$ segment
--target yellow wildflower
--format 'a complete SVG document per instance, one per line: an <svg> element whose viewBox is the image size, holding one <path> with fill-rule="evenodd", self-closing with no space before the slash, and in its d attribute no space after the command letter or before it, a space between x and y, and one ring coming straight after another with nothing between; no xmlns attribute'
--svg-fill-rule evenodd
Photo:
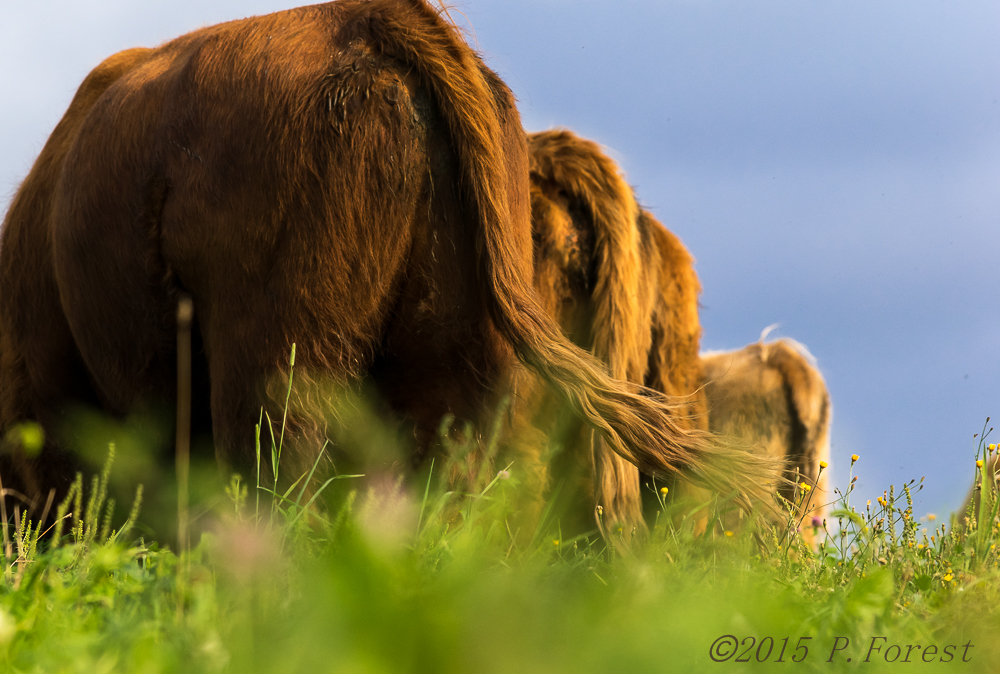
<svg viewBox="0 0 1000 674"><path fill-rule="evenodd" d="M977 467L982 468L984 464L982 460L977 460L976 463Z"/></svg>
<svg viewBox="0 0 1000 674"><path fill-rule="evenodd" d="M725 531L725 536L727 537L731 537L734 535L732 531Z"/></svg>
<svg viewBox="0 0 1000 674"><path fill-rule="evenodd" d="M950 572L943 577L944 582L950 582L953 578L953 576Z"/></svg>
<svg viewBox="0 0 1000 674"><path fill-rule="evenodd" d="M663 487L661 487L660 492L663 496L667 495L668 491L669 491L667 487L665 486Z"/></svg>
<svg viewBox="0 0 1000 674"><path fill-rule="evenodd" d="M819 464L820 468L823 469L827 468L828 467L828 463L825 461L820 461Z"/></svg>
<svg viewBox="0 0 1000 674"><path fill-rule="evenodd" d="M930 514L927 514L927 518L929 521L933 521L936 520L936 515L932 513L928 513Z"/></svg>
<svg viewBox="0 0 1000 674"><path fill-rule="evenodd" d="M859 456L856 454L852 454L851 458L852 464L858 460L859 460Z"/></svg>

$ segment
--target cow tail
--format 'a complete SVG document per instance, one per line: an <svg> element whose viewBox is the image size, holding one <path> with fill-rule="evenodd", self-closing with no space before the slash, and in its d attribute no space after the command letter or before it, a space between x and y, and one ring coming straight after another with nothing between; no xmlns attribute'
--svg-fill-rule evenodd
<svg viewBox="0 0 1000 674"><path fill-rule="evenodd" d="M722 494L733 494L738 504L748 511L757 503L773 509L771 492L780 479L775 463L717 443L709 433L684 428L674 420L675 403L641 387L611 378L599 360L570 343L537 300L519 250L509 241L510 223L529 215L526 185L523 203L513 203L506 191L511 180L528 180L527 173L511 176L505 161L511 139L502 122L517 121L511 93L496 80L491 83L485 67L456 30L423 0L373 0L340 4L349 21L359 21L378 50L412 67L431 91L450 134L462 176L462 186L469 209L479 220L469 233L475 237L483 299L498 330L511 345L520 360L552 384L619 455L648 474L666 478L683 469L693 479Z"/></svg>

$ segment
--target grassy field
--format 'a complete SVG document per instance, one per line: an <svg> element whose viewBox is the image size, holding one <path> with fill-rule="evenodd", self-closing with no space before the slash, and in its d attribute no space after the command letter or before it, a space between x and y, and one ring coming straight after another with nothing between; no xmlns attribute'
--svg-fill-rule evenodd
<svg viewBox="0 0 1000 674"><path fill-rule="evenodd" d="M519 490L516 466L483 478L471 494L452 493L432 479L414 495L391 487L355 494L359 481L335 480L326 487L327 517L306 514L304 494L292 489L284 499L232 481L196 545L182 555L139 535L139 498L127 520L106 503L108 468L59 507L59 524L39 539L38 527L8 512L4 538L5 571L0 587L0 672L570 672L919 671L1000 672L1000 579L996 501L988 490L966 527L915 520L910 498L918 483L889 489L877 503L853 503L848 485L818 538L826 542L817 553L783 530L723 532L694 537L687 519L665 510L644 545L625 555L593 535L563 541L556 521L548 521L530 538L510 529Z"/></svg>

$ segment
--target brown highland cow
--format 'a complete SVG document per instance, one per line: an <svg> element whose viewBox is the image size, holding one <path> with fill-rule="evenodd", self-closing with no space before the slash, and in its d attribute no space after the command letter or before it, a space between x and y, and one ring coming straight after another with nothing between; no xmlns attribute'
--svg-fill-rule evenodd
<svg viewBox="0 0 1000 674"><path fill-rule="evenodd" d="M322 382L351 388L368 381L417 438L414 465L432 445L441 419L448 413L481 429L508 391L517 358L549 383L601 437L608 465L668 477L681 469L723 492L738 491L744 503L764 497L769 465L714 443L709 434L693 429L678 404L611 377L599 361L566 340L533 291L528 150L512 95L441 16L423 0L343 0L207 27L152 49L133 49L110 57L87 77L16 195L4 221L0 251L0 428L9 429L24 419L40 422L50 440L40 456L30 459L9 440L2 475L36 498L51 486L65 488L74 459L58 449L67 411L82 403L120 416L172 398L176 374L175 307L182 293L194 298L195 416L210 419L218 462L248 475L254 472L254 427L262 412L280 424L292 343L297 351L282 475L296 478L319 452L335 406ZM643 344L600 343L604 349L623 350L615 375L644 371Z"/></svg>
<svg viewBox="0 0 1000 674"><path fill-rule="evenodd" d="M576 344L589 349L607 365L612 375L671 396L677 426L697 437L709 426L699 350L700 329L697 298L700 288L691 256L679 240L639 206L615 164L596 145L564 130L530 134L532 215L535 241L535 282L544 306ZM642 527L642 493L640 470L595 436L592 454L568 451L555 461L549 481L568 480L572 491L601 506L604 521ZM703 468L691 465L685 476L717 493L729 495L737 481L753 482L755 488L766 492L769 478L743 473L740 464L729 464L728 482L699 475ZM549 436L568 435L567 445L590 446L590 434L583 429L556 432L546 391L536 388L531 395L535 427L550 426ZM710 495L693 489L687 479L678 485L690 495L706 501Z"/></svg>

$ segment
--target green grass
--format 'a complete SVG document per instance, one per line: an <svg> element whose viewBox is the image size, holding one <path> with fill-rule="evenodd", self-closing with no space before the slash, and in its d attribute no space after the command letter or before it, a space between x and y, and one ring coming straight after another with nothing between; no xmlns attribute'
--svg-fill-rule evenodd
<svg viewBox="0 0 1000 674"><path fill-rule="evenodd" d="M355 494L359 481L340 480L328 483L326 516L306 510L302 491L252 493L234 479L197 545L182 556L137 536L138 497L123 525L105 500L110 465L58 509L61 528L38 539L38 528L12 515L4 540L5 571L0 586L0 672L568 672L921 671L1000 672L1000 581L996 500L988 489L967 526L928 530L912 517L911 492L920 485L888 490L882 502L858 507L848 485L828 524L824 545L814 553L795 535L780 530L692 535L688 526L666 512L642 547L622 556L593 536L564 541L553 521L530 537L511 529L519 494L517 466L509 467L510 479L485 474L467 494L451 493L435 477L419 490L388 486Z"/></svg>

